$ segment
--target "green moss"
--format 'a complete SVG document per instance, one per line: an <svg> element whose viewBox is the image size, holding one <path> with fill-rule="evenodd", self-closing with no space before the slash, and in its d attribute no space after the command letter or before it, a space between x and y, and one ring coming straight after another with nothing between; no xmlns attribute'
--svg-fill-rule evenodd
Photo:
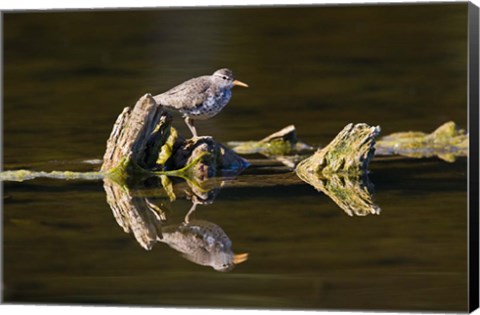
<svg viewBox="0 0 480 315"><path fill-rule="evenodd" d="M275 133L259 141L254 141L228 142L228 144L237 154L262 154L268 157L285 156L292 153L304 151L312 151L313 148L303 143L298 141L295 128L292 124Z"/></svg>
<svg viewBox="0 0 480 315"><path fill-rule="evenodd" d="M50 178L54 179L75 180L96 180L103 179L104 174L100 172L83 172L61 171L55 171L47 172L41 171L19 170L13 170L9 171L0 172L0 181L16 181L20 182L37 178Z"/></svg>
<svg viewBox="0 0 480 315"><path fill-rule="evenodd" d="M204 152L198 156L190 163L181 169L168 171L156 171L151 173L157 175L162 175L180 177L186 179L191 179L195 177L194 170L195 166L201 162L204 158L210 156L210 153L206 152Z"/></svg>
<svg viewBox="0 0 480 315"><path fill-rule="evenodd" d="M346 176L357 176L367 171L368 165L374 153L375 138L380 131L380 127L371 127L365 124L349 124L325 147L299 163L296 169L297 174L303 179L311 176L337 174L343 174Z"/></svg>
<svg viewBox="0 0 480 315"><path fill-rule="evenodd" d="M159 165L163 166L168 160L171 156L173 152L173 147L178 137L178 134L175 128L171 127L170 127L167 132L168 132L167 138L165 142L161 147L159 153L158 158L156 162Z"/></svg>
<svg viewBox="0 0 480 315"><path fill-rule="evenodd" d="M118 184L122 186L127 184L128 179L142 180L152 175L150 172L144 169L139 166L134 161L127 157L123 157L118 165L110 169L105 175L110 179Z"/></svg>
<svg viewBox="0 0 480 315"><path fill-rule="evenodd" d="M173 189L173 185L171 181L168 177L169 176L161 175L160 176L162 186L167 194L169 198L170 202L172 202L176 200L176 196L174 193Z"/></svg>
<svg viewBox="0 0 480 315"><path fill-rule="evenodd" d="M384 155L400 155L415 158L420 158L436 156L446 161L451 162L455 161L456 157L461 156L466 156L468 153L468 136L464 130L458 128L454 122L447 122L439 127L433 132L429 134L422 132L403 132L391 134L380 139L377 144L377 152Z"/></svg>

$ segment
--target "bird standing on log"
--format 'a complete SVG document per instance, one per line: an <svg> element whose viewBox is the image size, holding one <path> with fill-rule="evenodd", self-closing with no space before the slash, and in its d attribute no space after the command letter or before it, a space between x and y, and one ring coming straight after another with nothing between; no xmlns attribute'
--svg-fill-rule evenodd
<svg viewBox="0 0 480 315"><path fill-rule="evenodd" d="M249 87L248 85L240 81L234 79L233 72L229 69L224 68L214 72L212 75L206 75L191 79L163 93L153 97L157 103L169 109L174 109L182 114L188 127L194 137L198 136L193 120L203 120L211 118L220 112L227 104L231 98L232 94L231 89L235 86Z"/></svg>

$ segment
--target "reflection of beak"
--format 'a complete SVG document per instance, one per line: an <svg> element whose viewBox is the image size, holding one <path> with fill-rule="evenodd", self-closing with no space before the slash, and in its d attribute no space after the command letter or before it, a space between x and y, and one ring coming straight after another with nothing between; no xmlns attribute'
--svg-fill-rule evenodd
<svg viewBox="0 0 480 315"><path fill-rule="evenodd" d="M239 264L246 261L248 258L248 253L243 253L241 254L235 254L233 258L233 263L235 264Z"/></svg>
<svg viewBox="0 0 480 315"><path fill-rule="evenodd" d="M234 80L233 83L234 86L238 86L247 87L249 86L247 84L237 80Z"/></svg>

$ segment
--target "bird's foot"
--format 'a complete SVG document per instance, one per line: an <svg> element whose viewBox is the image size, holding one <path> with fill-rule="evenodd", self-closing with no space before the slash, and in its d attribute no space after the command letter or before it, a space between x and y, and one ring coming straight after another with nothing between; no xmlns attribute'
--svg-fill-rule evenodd
<svg viewBox="0 0 480 315"><path fill-rule="evenodd" d="M191 138L186 140L185 143L188 145L193 144L197 142L201 139L210 139L213 137L209 136L192 136Z"/></svg>

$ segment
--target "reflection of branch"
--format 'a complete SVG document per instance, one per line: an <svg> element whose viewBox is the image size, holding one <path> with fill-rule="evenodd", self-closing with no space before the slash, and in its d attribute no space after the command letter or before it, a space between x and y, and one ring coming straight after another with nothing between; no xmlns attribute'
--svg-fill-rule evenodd
<svg viewBox="0 0 480 315"><path fill-rule="evenodd" d="M161 230L162 221L166 220L164 211L152 203L145 197L133 197L127 187L123 187L108 179L104 179L104 187L107 197L107 202L111 208L117 222L123 229L127 233L132 233L135 237L138 243L146 250L150 250L160 237L162 237Z"/></svg>

